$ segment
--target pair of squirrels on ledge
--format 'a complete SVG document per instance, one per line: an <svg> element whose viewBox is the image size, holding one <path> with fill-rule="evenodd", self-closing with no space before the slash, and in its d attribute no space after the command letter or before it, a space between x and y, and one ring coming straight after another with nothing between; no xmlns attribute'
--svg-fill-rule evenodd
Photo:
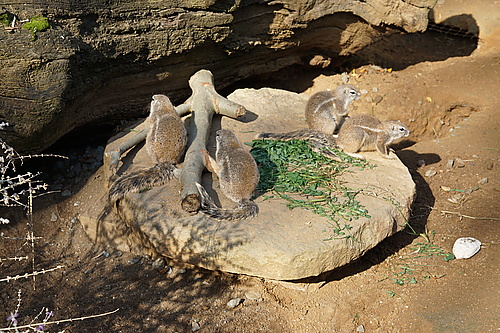
<svg viewBox="0 0 500 333"><path fill-rule="evenodd" d="M299 130L286 133L263 133L258 135L257 139L293 140L291 139L307 140L313 150L332 158L338 158L335 154L329 152L329 148L337 147L343 150L347 155L357 158L364 159L364 157L356 152L365 151L377 151L385 158L391 159L396 158L389 154L389 145L397 140L408 136L410 132L406 125L399 121L386 121L382 122L369 114L361 114L348 117L349 111L348 106L353 101L359 99L360 95L356 88L351 85L344 84L339 86L333 91L328 90L319 92L311 96L307 103L305 113L306 119L309 129ZM334 135L338 130L338 136Z"/></svg>
<svg viewBox="0 0 500 333"><path fill-rule="evenodd" d="M329 148L336 147L343 149L349 156L365 159L356 152L377 150L384 158L394 159L389 153L389 145L398 139L409 136L409 131L406 125L399 121L381 121L369 114L361 114L347 118L349 111L348 106L353 101L359 99L360 94L354 86L344 84L331 91L322 91L311 96L306 106L305 115L309 129L300 130L286 133L263 133L258 135L257 139L267 139L286 140L299 139L308 141L314 150L331 157L337 157L332 153L328 155ZM210 196L201 184L196 183L200 196L201 206L200 211L218 220L239 220L257 216L258 208L251 198L259 182L259 173L257 165L250 153L246 150L233 132L222 128L216 135L216 159L212 158L205 149L200 152L204 155L205 166L208 170L217 174L222 192L225 196L239 205L233 209L222 209L216 206ZM149 120L150 130L146 138L146 150L156 166L119 179L112 184L109 193L109 199L113 203L124 197L126 193L133 192L137 193L149 187L165 184L173 177L176 169L174 164L179 163L185 150L187 142L187 133L183 122L166 96L154 95ZM158 103L154 103L161 99L167 99L167 103ZM338 137L333 136L338 130Z"/></svg>
<svg viewBox="0 0 500 333"><path fill-rule="evenodd" d="M150 114L147 120L149 129L146 139L145 148L154 165L150 168L138 171L117 179L110 186L108 197L111 206L121 199L128 193L137 193L152 187L165 184L175 176L178 170L174 165L181 162L188 142L187 131L183 122L176 112L174 107L166 95L154 95L151 104ZM258 211L257 206L251 199L259 181L260 177L256 163L251 154L246 150L233 132L225 129L217 130L216 141L216 159L211 158L206 150L200 152L204 157L205 165L208 170L217 174L223 194L239 205L234 209L222 209L216 206L201 184L196 183L200 196L202 212L214 218L221 220L238 220L248 218L256 215Z"/></svg>

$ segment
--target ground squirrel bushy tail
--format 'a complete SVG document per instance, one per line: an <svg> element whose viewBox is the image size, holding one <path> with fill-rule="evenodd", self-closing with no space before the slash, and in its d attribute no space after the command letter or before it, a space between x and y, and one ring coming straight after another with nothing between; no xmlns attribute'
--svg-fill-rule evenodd
<svg viewBox="0 0 500 333"><path fill-rule="evenodd" d="M220 220L241 220L249 218L254 217L258 214L258 206L252 200L248 199L244 199L239 202L237 207L233 209L224 209L217 207L213 201L210 196L206 191L200 183L196 183L196 185L200 194L201 207L200 210L205 214L215 219Z"/></svg>
<svg viewBox="0 0 500 333"><path fill-rule="evenodd" d="M302 129L294 131L285 133L261 133L256 136L257 139L268 139L289 141L290 140L304 140L308 142L310 147L315 152L323 155L329 158L334 159L340 159L331 149L337 146L335 138L333 135L327 134L320 131L308 129Z"/></svg>
<svg viewBox="0 0 500 333"><path fill-rule="evenodd" d="M126 193L138 193L149 188L166 184L170 180L174 177L175 165L163 163L159 163L150 168L138 171L117 180L111 185L109 192L109 199L111 202L115 202L124 197Z"/></svg>

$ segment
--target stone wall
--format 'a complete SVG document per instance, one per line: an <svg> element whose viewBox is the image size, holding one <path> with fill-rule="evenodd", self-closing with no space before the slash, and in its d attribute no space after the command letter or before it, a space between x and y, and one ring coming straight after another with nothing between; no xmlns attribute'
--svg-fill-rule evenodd
<svg viewBox="0 0 500 333"><path fill-rule="evenodd" d="M264 73L270 73L295 64L327 66L361 49L375 40L398 29L412 32L426 30L428 12L436 0L372 0L347 2L338 0L217 1L213 0L157 1L149 0L127 1L81 0L54 1L40 0L24 3L7 0L3 7L19 21L41 15L49 18L51 29L37 33L36 41L26 29L0 29L0 121L7 121L11 125L2 134L3 138L20 151L36 152L48 147L75 127L91 124L116 123L121 120L145 115L151 95L158 93L166 94L178 105L189 95L187 80L193 73L205 67L214 74L219 89L245 78Z"/></svg>

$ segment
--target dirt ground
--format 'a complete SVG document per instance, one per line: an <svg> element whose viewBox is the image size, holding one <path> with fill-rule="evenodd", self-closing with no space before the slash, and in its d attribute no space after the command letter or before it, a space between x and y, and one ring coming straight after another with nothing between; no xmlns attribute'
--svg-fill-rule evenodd
<svg viewBox="0 0 500 333"><path fill-rule="evenodd" d="M480 49L472 40L452 39L444 35L429 33L397 37L366 50L349 63L356 70L349 75L349 82L365 92L360 100L353 103L353 113L372 112L383 120L398 119L406 123L412 132L409 140L399 144L397 154L409 169L417 186L417 195L410 222L411 227L387 239L356 262L308 281L278 282L259 278L207 271L170 262L171 269L155 269L148 259L94 245L81 228L75 208L80 204L77 195L61 199L57 193L37 200L33 226L36 239L35 270L48 269L61 264L63 268L37 276L35 285L30 278L0 283L0 328L8 325L7 316L16 310L19 288L21 292L18 321L20 325L43 320L46 308L55 314L50 320L74 319L116 311L108 315L47 326L45 331L58 332L288 332L495 332L500 329L499 281L500 187L498 174L500 165L500 97L500 57L497 44ZM310 94L339 84L342 76L324 73L301 72L278 86ZM0 258L30 254L29 242L11 238L26 236L28 228L26 221L22 220L0 227L3 235ZM444 261L445 254L450 252L456 238L473 236L482 242L481 250L471 259ZM0 277L32 271L32 262L1 262ZM234 309L226 303L235 298L243 299Z"/></svg>

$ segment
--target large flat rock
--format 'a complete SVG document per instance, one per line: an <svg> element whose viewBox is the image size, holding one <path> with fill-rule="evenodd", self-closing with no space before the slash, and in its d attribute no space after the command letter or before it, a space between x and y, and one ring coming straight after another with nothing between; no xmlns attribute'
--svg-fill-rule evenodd
<svg viewBox="0 0 500 333"><path fill-rule="evenodd" d="M98 223L98 217L104 205L106 189L102 184L108 172L101 167L95 177L94 184L90 183L78 194L83 206L92 206L79 217L89 235L100 242L124 251L131 251L137 254L161 255L209 269L245 274L280 280L292 280L315 276L343 265L358 258L385 238L402 229L409 217L409 210L415 195L415 186L407 169L398 159L390 160L384 159L375 153L365 153L367 159L377 166L371 169L357 170L344 174L341 179L351 188L364 189L356 198L367 208L371 217L349 221L351 238L336 238L331 221L306 210L298 208L291 210L281 200L258 197L259 215L253 219L234 222L222 222L211 219L202 214L191 215L181 209L179 193L181 188L178 180L173 180L170 184L138 194L129 194L119 205L119 218L111 213ZM259 131L283 132L306 127L303 114L307 96L284 91L264 88L259 90L245 89L234 92L228 98L245 106L250 112L240 120L214 117L213 132L221 127L233 129L243 142L250 142ZM127 172L152 165L144 149L137 147L128 154L125 166ZM225 198L218 188L218 183L207 172L202 183L223 207L233 207L236 205ZM109 144L115 145L125 138L121 138Z"/></svg>

